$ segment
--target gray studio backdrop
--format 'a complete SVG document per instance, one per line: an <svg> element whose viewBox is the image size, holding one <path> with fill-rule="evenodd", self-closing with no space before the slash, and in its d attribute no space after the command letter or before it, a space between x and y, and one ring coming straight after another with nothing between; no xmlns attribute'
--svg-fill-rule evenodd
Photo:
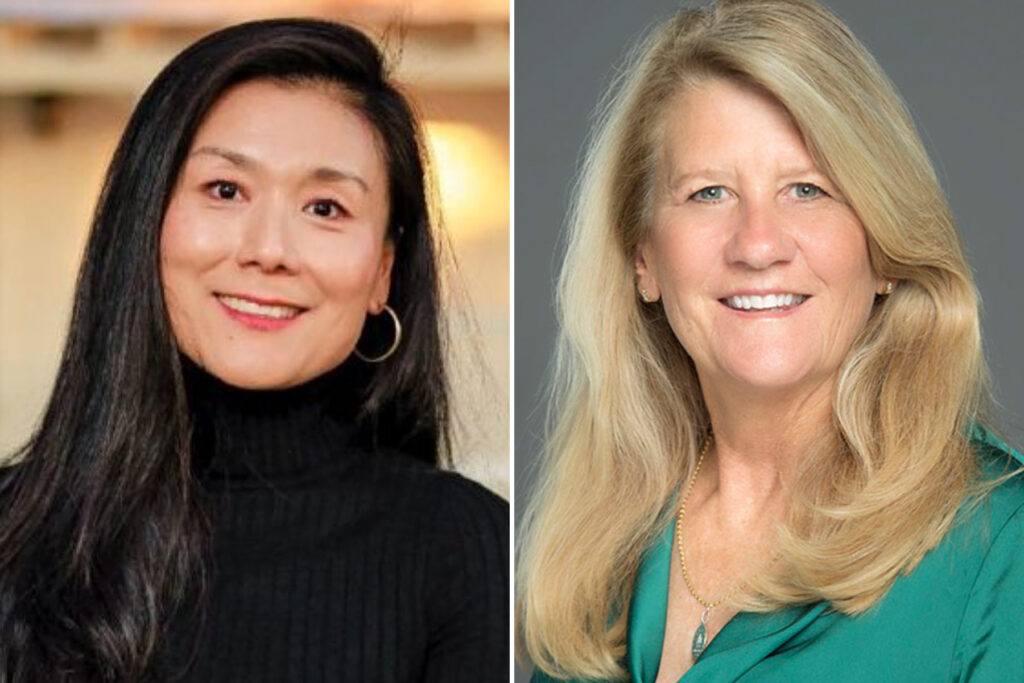
<svg viewBox="0 0 1024 683"><path fill-rule="evenodd" d="M1003 426L1015 445L1024 445L1024 303L1021 259L1024 254L1024 174L1020 169L1024 159L1024 43L1018 35L1024 23L1024 2L1017 0L828 0L824 3L838 13L872 52L908 102L959 222L983 299L985 344L1002 410ZM515 43L515 310L515 481L517 521L531 490L532 477L544 430L544 389L556 329L552 308L554 280L563 251L565 216L582 149L597 102L632 43L653 23L670 16L681 3L663 0L516 0L514 7ZM528 674L517 670L516 683L526 682Z"/></svg>

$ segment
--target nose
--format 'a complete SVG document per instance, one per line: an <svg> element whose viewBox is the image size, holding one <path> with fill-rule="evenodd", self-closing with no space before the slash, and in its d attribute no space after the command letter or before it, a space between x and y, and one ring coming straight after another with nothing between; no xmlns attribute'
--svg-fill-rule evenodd
<svg viewBox="0 0 1024 683"><path fill-rule="evenodd" d="M240 267L254 266L267 273L278 272L295 272L298 268L298 255L294 242L294 228L291 224L289 212L282 202L274 202L269 200L262 205L254 206L242 228L241 239L235 256Z"/></svg>
<svg viewBox="0 0 1024 683"><path fill-rule="evenodd" d="M796 242L785 228L785 222L778 209L770 201L742 203L736 216L731 236L726 248L725 255L730 264L743 266L757 270L766 269L776 264L790 262L796 255Z"/></svg>

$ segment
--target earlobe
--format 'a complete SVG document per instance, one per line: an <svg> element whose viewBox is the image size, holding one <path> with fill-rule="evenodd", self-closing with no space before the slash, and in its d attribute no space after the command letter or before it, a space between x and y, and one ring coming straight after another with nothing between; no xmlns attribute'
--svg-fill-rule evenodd
<svg viewBox="0 0 1024 683"><path fill-rule="evenodd" d="M654 277L647 264L646 251L646 244L641 244L636 247L634 256L635 278L635 284L638 296L645 303L651 303L660 299L660 291Z"/></svg>
<svg viewBox="0 0 1024 683"><path fill-rule="evenodd" d="M898 281L887 279L880 279L876 285L876 294L880 296L886 296L890 295L895 291Z"/></svg>
<svg viewBox="0 0 1024 683"><path fill-rule="evenodd" d="M390 280L395 258L395 249L391 239L386 239L381 254L380 264L374 289L368 305L368 312L373 315L381 314L388 300L390 289Z"/></svg>

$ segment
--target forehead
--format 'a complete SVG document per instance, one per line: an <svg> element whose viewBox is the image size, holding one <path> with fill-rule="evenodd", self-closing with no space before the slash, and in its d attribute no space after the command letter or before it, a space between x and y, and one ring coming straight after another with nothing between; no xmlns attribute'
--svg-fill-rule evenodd
<svg viewBox="0 0 1024 683"><path fill-rule="evenodd" d="M201 122L190 145L192 151L205 146L229 149L273 167L288 168L341 165L378 181L383 175L383 159L376 129L338 86L311 83L298 85L258 79L231 87L215 101Z"/></svg>
<svg viewBox="0 0 1024 683"><path fill-rule="evenodd" d="M778 100L760 88L724 78L711 78L680 90L666 101L661 119L660 141L666 152L663 159L673 166L707 160L709 156L728 161L767 161L766 156L783 165L813 165L802 136L789 112Z"/></svg>

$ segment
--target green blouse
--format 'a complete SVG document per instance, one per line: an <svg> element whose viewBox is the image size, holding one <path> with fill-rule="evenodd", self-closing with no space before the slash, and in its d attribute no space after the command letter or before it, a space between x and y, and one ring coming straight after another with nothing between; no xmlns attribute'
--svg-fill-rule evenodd
<svg viewBox="0 0 1024 683"><path fill-rule="evenodd" d="M1001 484L976 507L964 509L950 533L910 574L899 578L879 603L855 618L830 610L827 603L797 606L766 614L741 612L728 622L707 647L698 662L680 679L680 683L740 681L762 683L816 681L840 683L892 681L909 682L971 681L976 683L1024 681L1024 477L1016 476ZM628 621L626 668L635 683L653 683L659 666L665 629L673 526L668 526L647 554L636 576ZM979 427L975 433L979 455L989 476L997 476L1024 463L1024 457ZM532 683L545 683L557 681L536 670Z"/></svg>

